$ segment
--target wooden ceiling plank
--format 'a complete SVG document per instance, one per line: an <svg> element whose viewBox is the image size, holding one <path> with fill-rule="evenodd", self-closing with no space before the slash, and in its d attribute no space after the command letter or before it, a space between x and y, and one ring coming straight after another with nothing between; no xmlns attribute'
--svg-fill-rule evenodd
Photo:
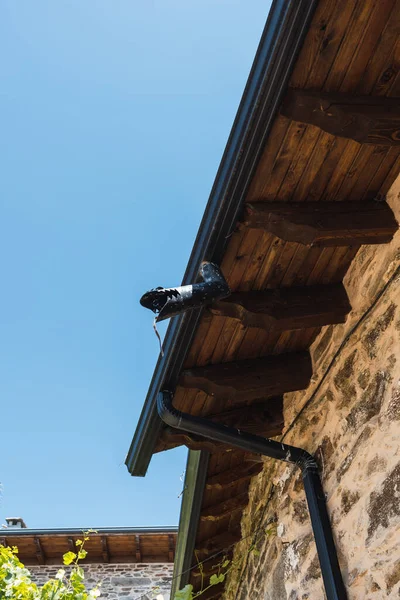
<svg viewBox="0 0 400 600"><path fill-rule="evenodd" d="M313 179L304 174L304 180L307 176L308 188L306 191L307 195L306 200L313 201L329 200L326 190L338 166L345 155L348 145L352 143L344 138L339 138L331 136L321 131L321 138L332 140L332 143L327 148L324 162L319 165L319 170L313 169ZM303 192L300 189L298 193ZM294 196L292 199L295 200Z"/></svg>
<svg viewBox="0 0 400 600"><path fill-rule="evenodd" d="M345 255L342 260L341 264L337 265L336 271L334 277L335 280L339 281L343 280L350 266L352 261L356 255L359 249L358 245L352 247L348 247Z"/></svg>
<svg viewBox="0 0 400 600"><path fill-rule="evenodd" d="M306 88L322 88L326 80L327 75L335 65L336 59L349 25L352 21L354 11L357 6L357 0L325 0L324 2L320 2L299 57L296 63L290 82L293 87ZM306 60L304 54L308 55Z"/></svg>
<svg viewBox="0 0 400 600"><path fill-rule="evenodd" d="M280 246L280 250L270 268L266 279L268 288L275 288L280 287L281 284L288 268L300 245L293 243L284 243ZM266 287L264 282L263 290Z"/></svg>
<svg viewBox="0 0 400 600"><path fill-rule="evenodd" d="M325 132L320 130L320 133L317 144L315 144L306 166L303 172L300 176L295 187L292 197L296 202L304 202L309 200L309 191L316 176L325 163L326 160L329 155L329 150L334 144L335 137Z"/></svg>
<svg viewBox="0 0 400 600"><path fill-rule="evenodd" d="M200 323L197 328L195 336L194 341L191 345L187 356L184 364L185 368L192 366L197 363L196 362L199 353L201 349L201 345L197 344L196 341L198 338L204 340L207 335L212 323L212 315L206 311L204 311L201 317Z"/></svg>
<svg viewBox="0 0 400 600"><path fill-rule="evenodd" d="M292 159L300 149L302 140L307 128L305 123L295 122L289 119L289 125L284 139L280 148L276 150L276 154L270 166L270 172L264 175L261 188L261 195L267 194L271 199L276 197L283 182L287 176L290 167L292 163ZM268 140L267 144L274 143L273 140Z"/></svg>
<svg viewBox="0 0 400 600"><path fill-rule="evenodd" d="M379 191L379 195L381 198L385 197L394 182L399 174L400 168L400 155L394 163L388 173Z"/></svg>
<svg viewBox="0 0 400 600"><path fill-rule="evenodd" d="M343 277L342 278L341 274L344 264L349 261L347 257L353 257L353 253L349 253L349 247L343 246L339 246L334 249L334 252L331 259L327 265L320 279L322 283L326 283L330 281L342 281ZM341 285L339 284L333 284L336 285Z"/></svg>
<svg viewBox="0 0 400 600"><path fill-rule="evenodd" d="M300 279L301 270L305 262L308 255L312 249L301 244L296 244L296 250L289 264L288 264L281 281L281 287L297 286L297 279ZM292 243L287 245L293 245Z"/></svg>
<svg viewBox="0 0 400 600"><path fill-rule="evenodd" d="M365 60L360 63L360 57L356 54L359 47L363 48L362 57L367 51L367 58L370 54L370 46L374 44L374 39L373 32L369 26L371 22L375 20L375 10L378 3L377 0L357 2L341 45L335 59L334 65L330 71L324 84L324 89L328 91L339 91L344 84L351 88L346 91L352 91L358 80L357 74L361 74L366 65ZM369 44L362 44L368 34L372 35L372 39ZM385 25L387 17L383 19L383 24L380 29ZM355 61L356 68L350 69Z"/></svg>
<svg viewBox="0 0 400 600"><path fill-rule="evenodd" d="M258 340L260 329L253 328L243 329L243 334L240 345L239 344L235 353L234 360L249 359L254 359L258 358Z"/></svg>
<svg viewBox="0 0 400 600"><path fill-rule="evenodd" d="M241 464L238 464L234 467L216 474L208 478L205 485L206 489L210 490L215 489L220 490L224 490L230 487L234 487L238 482L250 480L250 479L261 471L263 467L262 463L255 463L245 462Z"/></svg>
<svg viewBox="0 0 400 600"><path fill-rule="evenodd" d="M357 86L357 93L364 94L385 95L389 91L398 71L398 63L396 59L398 44L398 36L400 20L400 4L396 2L392 11L388 16L387 24L381 33L380 39L378 44L372 53L366 68Z"/></svg>
<svg viewBox="0 0 400 600"><path fill-rule="evenodd" d="M266 286L272 278L276 278L276 273L275 264L282 261L281 257L285 250L285 242L271 234L267 234L271 237L271 242L265 255L254 285L254 289L259 290L265 289Z"/></svg>
<svg viewBox="0 0 400 600"><path fill-rule="evenodd" d="M236 513L240 510L242 511L248 502L248 492L235 496L229 499L203 509L202 509L200 517L200 521L207 521L216 522L228 515Z"/></svg>
<svg viewBox="0 0 400 600"><path fill-rule="evenodd" d="M332 173L329 173L324 191L321 201L327 202L332 201L336 201L339 197L339 190L343 182L344 177L351 173L351 168L361 149L361 145L351 140L345 140L345 138L341 138L343 142L347 142L341 154L338 158L336 166Z"/></svg>
<svg viewBox="0 0 400 600"><path fill-rule="evenodd" d="M236 292L225 300L214 302L210 309L213 313L240 321L244 327L263 328L269 330L280 331L313 327L336 323L344 323L351 308L346 292L342 284L289 287L248 292ZM344 247L339 247L342 253ZM346 246L343 251L348 251Z"/></svg>
<svg viewBox="0 0 400 600"><path fill-rule="evenodd" d="M368 22L359 27L360 23L357 23L358 31L353 29L346 37L349 54L351 54L352 45L354 51L352 59L348 67L344 78L339 87L335 86L327 89L338 90L342 92L356 91L355 88L362 79L365 71L370 60L378 50L381 36L395 7L397 0L379 0L370 12L370 17ZM362 32L362 38L356 43L352 42L358 32ZM335 82L329 80L330 84Z"/></svg>
<svg viewBox="0 0 400 600"><path fill-rule="evenodd" d="M240 528L237 528L236 531L226 531L222 533L216 535L212 537L196 543L196 551L199 553L212 553L227 550L231 547L241 539L241 535Z"/></svg>
<svg viewBox="0 0 400 600"><path fill-rule="evenodd" d="M400 151L400 147L391 147L383 158L381 163L375 172L367 188L360 197L363 201L377 200L382 199L382 187L386 179L391 172L398 159L399 161ZM397 166L397 173L399 169Z"/></svg>
<svg viewBox="0 0 400 600"><path fill-rule="evenodd" d="M315 127L309 126L306 129L299 146L291 161L290 165L285 177L282 182L277 193L273 196L276 201L287 201L291 200L298 185L298 183L308 164L313 153L315 146L321 147L320 140L321 130Z"/></svg>
<svg viewBox="0 0 400 600"><path fill-rule="evenodd" d="M370 190L373 194L370 193L370 198L376 201L376 195L379 189L379 185L374 189L372 183L375 179L375 175L379 172L382 165L386 164L386 170L388 170L387 159L391 148L383 146L369 146L373 149L369 156L365 169L360 169L353 179L353 183L347 190L345 199L348 201L360 201L365 196L366 190ZM400 146L396 148L400 150Z"/></svg>
<svg viewBox="0 0 400 600"><path fill-rule="evenodd" d="M322 248L318 258L310 272L308 274L306 281L306 285L315 285L319 284L320 280L325 269L328 267L329 263L333 256L336 248L330 247L326 248Z"/></svg>
<svg viewBox="0 0 400 600"><path fill-rule="evenodd" d="M280 115L278 115L274 122L263 153L256 168L256 172L251 182L247 196L248 200L255 197L259 197L262 192L265 181L269 179L277 154L282 146L288 130L290 123L288 119Z"/></svg>
<svg viewBox="0 0 400 600"><path fill-rule="evenodd" d="M270 248L273 241L273 236L269 235L268 233L262 232L257 244L255 244L250 260L245 271L242 276L240 283L236 286L234 291L246 291L254 288L256 282L262 269L264 259Z"/></svg>
<svg viewBox="0 0 400 600"><path fill-rule="evenodd" d="M263 202L246 205L246 212L243 226L249 228L256 228L268 231L287 241L301 243L306 245L337 246L368 244L377 244L390 242L394 234L398 230L398 225L390 208L386 203L368 202L329 202L285 203Z"/></svg>
<svg viewBox="0 0 400 600"><path fill-rule="evenodd" d="M369 164L376 146L368 145L360 145L359 150L355 156L353 161L349 167L348 171L343 174L341 185L338 186L334 200L342 202L347 200L348 202L353 194L353 201L360 202L360 197L362 197L366 189L368 189L368 184L370 180L370 173ZM355 192L358 190L359 194L358 196L354 196ZM374 174L375 170L371 173Z"/></svg>

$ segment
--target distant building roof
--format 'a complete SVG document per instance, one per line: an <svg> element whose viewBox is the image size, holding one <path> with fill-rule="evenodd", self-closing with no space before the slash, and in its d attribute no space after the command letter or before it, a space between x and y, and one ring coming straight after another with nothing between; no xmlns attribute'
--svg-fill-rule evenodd
<svg viewBox="0 0 400 600"><path fill-rule="evenodd" d="M159 527L139 528L123 527L121 528L100 528L88 534L90 539L85 543L85 549L89 552L85 562L94 563L166 563L174 561L177 531L177 527ZM0 531L0 544L8 546L17 546L19 551L18 556L23 563L28 565L47 564L62 564L62 557L64 553L76 549L75 541L83 537L84 528L33 529L16 527L10 527Z"/></svg>

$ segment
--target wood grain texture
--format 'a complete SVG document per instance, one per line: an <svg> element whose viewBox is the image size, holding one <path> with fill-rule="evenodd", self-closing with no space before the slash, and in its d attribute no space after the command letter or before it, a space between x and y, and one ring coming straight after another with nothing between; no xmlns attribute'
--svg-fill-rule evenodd
<svg viewBox="0 0 400 600"><path fill-rule="evenodd" d="M246 327L260 328L278 331L316 327L336 323L344 323L351 308L346 292L342 284L331 284L324 286L318 286L286 287L261 291L243 292L236 292L225 300L214 302L210 308L211 313L238 320Z"/></svg>
<svg viewBox="0 0 400 600"><path fill-rule="evenodd" d="M325 93L293 89L288 91L281 107L281 114L292 120L313 125L334 136L348 138L363 144L374 144L390 146L400 145L400 99L375 96L356 96L349 94Z"/></svg>
<svg viewBox="0 0 400 600"><path fill-rule="evenodd" d="M249 229L262 229L288 242L295 242L307 245L330 246L340 246L360 244L380 244L390 242L399 227L390 208L386 203L371 202L367 203L351 202L330 203L326 202L320 203L313 202L304 203L259 202L252 204L247 204L244 217L243 226Z"/></svg>
<svg viewBox="0 0 400 600"><path fill-rule="evenodd" d="M247 203L292 204L356 203L351 211L374 200L383 200L400 171L400 147L380 145L381 139L369 138L367 145L340 136L344 131L325 131L311 122L293 121L294 115L277 114L246 196ZM345 94L356 102L359 95L383 98L400 98L400 0L320 0L310 28L296 62L290 81L290 88L314 92L321 97L327 94ZM222 262L223 271L234 294L292 288L296 286L321 286L341 283L362 242L375 240L347 234L335 240L335 246L326 247L308 246L295 240L288 241L278 238L275 231L237 229L230 237ZM258 329L229 316L215 315L206 310L187 358L185 369L229 363L307 350L319 331L319 325L294 330L276 331L272 325ZM236 506L235 499L240 493L246 499L250 480L246 477L226 486L206 488L203 499L204 515L209 507L220 517L201 520L197 538L198 542L235 529L242 509L234 509L233 516L223 510L224 502ZM179 401L190 413L209 415L214 412L235 410L237 400L230 395L219 399L202 391L178 388ZM244 455L234 451L217 453L209 459L208 479L242 465ZM243 397L240 401L241 410L251 402ZM191 581L199 590L199 576ZM360 132L356 131L353 137L360 141ZM350 111L345 118L353 118Z"/></svg>
<svg viewBox="0 0 400 600"><path fill-rule="evenodd" d="M312 367L309 353L289 353L282 355L251 359L193 368L182 372L179 382L180 387L199 389L218 399L230 399L234 402L241 402L262 399L288 392L307 388L312 372Z"/></svg>

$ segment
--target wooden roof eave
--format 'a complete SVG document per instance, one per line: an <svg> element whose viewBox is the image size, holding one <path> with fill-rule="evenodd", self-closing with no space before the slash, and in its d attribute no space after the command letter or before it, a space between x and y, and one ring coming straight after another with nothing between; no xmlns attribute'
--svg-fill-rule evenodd
<svg viewBox="0 0 400 600"><path fill-rule="evenodd" d="M285 91L299 50L309 27L318 0L275 0L272 4L256 55L208 202L183 280L183 285L196 281L201 262L206 259L219 263L244 204L244 200L282 97ZM163 426L157 412L157 394L163 386L175 387L202 311L193 310L173 319L168 328L163 345L164 355L159 357L137 427L125 461L129 472L135 476L145 476L160 433Z"/></svg>

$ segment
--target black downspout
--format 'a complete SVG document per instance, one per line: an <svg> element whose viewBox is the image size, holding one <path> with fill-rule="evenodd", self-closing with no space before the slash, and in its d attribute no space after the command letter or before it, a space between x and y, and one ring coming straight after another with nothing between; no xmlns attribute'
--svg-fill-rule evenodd
<svg viewBox="0 0 400 600"><path fill-rule="evenodd" d="M348 600L339 565L324 493L318 471L318 466L313 456L306 451L302 449L252 434L179 411L173 405L173 395L167 391L158 393L157 404L158 412L161 419L171 427L191 433L251 452L261 454L279 460L296 464L302 471L304 486L324 584L327 600Z"/></svg>

